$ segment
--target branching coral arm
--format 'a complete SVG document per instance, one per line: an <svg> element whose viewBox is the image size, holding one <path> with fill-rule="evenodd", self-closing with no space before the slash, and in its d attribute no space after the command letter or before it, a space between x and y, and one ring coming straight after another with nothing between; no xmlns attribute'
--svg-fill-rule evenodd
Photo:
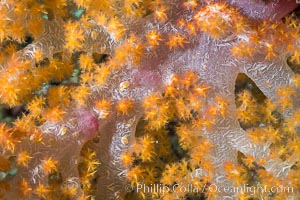
<svg viewBox="0 0 300 200"><path fill-rule="evenodd" d="M277 97L276 90L281 87L290 84L294 75L293 71L291 69L287 64L287 60L286 55L282 55L275 59L271 61L266 60L264 55L258 55L253 59L241 60L239 63L240 71L244 73L253 80L263 93L269 98L274 101ZM250 155L258 159L267 157L269 153L269 144L260 145L254 144L249 140L248 135L245 131L241 129L237 123L234 134L234 138L231 138L232 145L233 145L240 151L248 155ZM267 170L273 172L277 176L283 175L286 171L281 170L286 168L292 164L279 160L268 160L265 166ZM287 7L281 8L282 1L281 3L275 5L275 10L271 11L269 12L274 13L279 8L279 14L274 17L274 20L278 19L283 16L296 6L292 4L294 3L289 3Z"/></svg>
<svg viewBox="0 0 300 200"><path fill-rule="evenodd" d="M294 75L294 73L288 65L286 60L288 59L284 56L270 62L263 59L259 59L259 57L256 57L254 62L249 61L240 63L241 71L251 78L265 95L272 100L276 100L276 95L277 97L276 90L280 87L285 86L290 84Z"/></svg>
<svg viewBox="0 0 300 200"><path fill-rule="evenodd" d="M55 53L66 52L65 45L64 47L65 41L65 31L64 27L65 23L62 19L57 18L50 21L46 19L44 23L43 22L44 27L44 31L39 37L35 38L33 43L26 46L25 48L18 52L18 54L21 58L31 60L37 51L41 51L43 58L47 58L51 59ZM94 26L84 32L85 38L83 45L81 49L88 53L92 53L96 52L100 54L111 54L116 44L116 42L110 39L107 33L102 28L98 26ZM97 32L96 36L93 35L93 32Z"/></svg>
<svg viewBox="0 0 300 200"><path fill-rule="evenodd" d="M267 3L267 4L263 3L261 0L257 1L247 0L230 0L231 4L236 6L240 8L241 8L242 13L248 16L251 16L251 18L263 20L266 19L275 21L280 19L293 10L298 6L295 1L291 0L281 0L273 2L272 1Z"/></svg>

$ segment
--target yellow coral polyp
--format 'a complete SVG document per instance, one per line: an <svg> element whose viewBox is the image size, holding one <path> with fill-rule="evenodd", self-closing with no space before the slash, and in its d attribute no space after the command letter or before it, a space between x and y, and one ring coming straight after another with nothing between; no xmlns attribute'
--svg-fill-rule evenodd
<svg viewBox="0 0 300 200"><path fill-rule="evenodd" d="M129 115L132 110L133 112L134 106L134 102L132 100L128 99L122 99L118 104L116 108L119 113L125 115Z"/></svg>
<svg viewBox="0 0 300 200"><path fill-rule="evenodd" d="M32 157L31 157L27 151L23 151L19 153L17 157L17 164L23 166L28 167L28 163Z"/></svg>
<svg viewBox="0 0 300 200"><path fill-rule="evenodd" d="M65 34L66 38L66 42L64 47L69 50L71 51L78 50L82 47L84 39L85 39L84 33L82 29L78 23L70 22L69 23L65 25L66 32Z"/></svg>
<svg viewBox="0 0 300 200"><path fill-rule="evenodd" d="M58 161L50 157L48 158L47 158L43 160L42 161L41 168L44 172L47 175L53 172L56 172L58 169Z"/></svg>
<svg viewBox="0 0 300 200"><path fill-rule="evenodd" d="M210 4L201 9L194 17L198 24L198 25L202 31L206 32L211 36L214 38L220 38L225 36L232 31L232 26L234 18L239 15L234 9L230 7L229 8L227 4L218 3L214 4Z"/></svg>
<svg viewBox="0 0 300 200"><path fill-rule="evenodd" d="M169 36L169 40L166 42L168 43L166 43L169 48L169 49L174 50L178 48L183 48L185 44L189 43L188 42L184 36L179 34L174 34L176 35L171 35Z"/></svg>
<svg viewBox="0 0 300 200"><path fill-rule="evenodd" d="M29 195L32 191L32 189L29 184L25 179L22 179L22 180L19 186L19 191L22 197Z"/></svg>
<svg viewBox="0 0 300 200"><path fill-rule="evenodd" d="M155 151L155 142L153 138L148 135L144 136L146 137L143 137L140 143L142 149L140 157L141 158L143 162L150 161L152 161L156 154Z"/></svg>
<svg viewBox="0 0 300 200"><path fill-rule="evenodd" d="M147 33L146 37L149 44L149 45L154 46L158 46L161 40L162 40L160 36L160 35L157 30L151 30L151 31Z"/></svg>

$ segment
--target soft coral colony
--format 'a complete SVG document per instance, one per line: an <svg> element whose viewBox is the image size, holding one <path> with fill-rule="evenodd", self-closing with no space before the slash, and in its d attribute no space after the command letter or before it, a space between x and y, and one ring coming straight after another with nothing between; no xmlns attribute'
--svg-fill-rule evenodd
<svg viewBox="0 0 300 200"><path fill-rule="evenodd" d="M59 0L1 0L0 5L1 76L0 103L10 107L25 105L25 111L11 124L0 124L0 199L7 199L154 199L299 199L300 164L298 92L300 78L287 64L287 60L298 65L300 61L299 41L299 24L295 15L288 15L283 20L279 19L295 8L294 1L263 2L248 0L239 1L181 0L168 1L164 0L75 0L71 1ZM257 98L251 88L235 95L235 81L241 72L251 78L263 93L263 98ZM240 187L253 187L260 185L268 189L251 193L223 189L227 186ZM171 188L168 192L152 189L150 193L148 188L155 185ZM190 184L199 192L187 190ZM149 186L146 190L137 189L142 185Z"/></svg>

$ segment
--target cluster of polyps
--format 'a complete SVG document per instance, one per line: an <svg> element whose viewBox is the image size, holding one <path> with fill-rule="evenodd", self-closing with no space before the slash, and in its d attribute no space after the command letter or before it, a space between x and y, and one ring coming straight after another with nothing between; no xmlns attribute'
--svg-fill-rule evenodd
<svg viewBox="0 0 300 200"><path fill-rule="evenodd" d="M4 41L8 37L16 41L24 41L24 29L35 38L33 43L23 47L3 44L4 51L1 55L1 61L5 67L0 73L3 87L0 88L0 100L13 106L25 102L28 106L28 114L21 117L14 123L14 127L1 126L2 169L3 196L8 199L37 199L41 198L50 199L83 199L90 195L97 199L119 198L124 194L125 175L136 183L141 180L159 181L170 185L174 181L195 181L194 184L214 183L224 186L231 183L224 177L233 178L233 183L243 181L248 172L238 166L238 151L253 157L243 159L251 166L255 160L269 171L278 176L293 168L297 158L288 160L283 157L268 157L270 143L255 144L240 127L235 114L234 85L238 72L246 73L259 87L267 97L275 99L278 95L277 88L291 82L294 75L285 62L286 52L292 52L294 61L298 60L297 47L294 42L298 35L293 32L297 25L293 20L287 23L273 22L259 24L257 13L263 13L264 18L273 18L274 10L283 2L273 3L267 6L250 1L231 1L218 3L189 1L130 1L131 7L117 1L54 1L5 1L1 3L1 24L6 28L0 29L0 40ZM203 131L203 137L199 138L188 126L183 125L177 128L180 147L185 150L190 150L190 163L183 159L174 158L165 161L161 177L153 177L154 171L140 170L129 154L123 154L135 143L135 150L143 162L153 161L157 155L170 155L173 151L166 151L170 142L164 137L165 129L153 134L159 138L160 144L149 135L134 141L140 119L145 117L149 122L150 129L161 129L176 117L186 122L199 110L205 114L205 118L192 124ZM155 94L177 96L172 84L163 90L170 80L176 81L176 75L191 71L195 72L205 83L194 89L192 95L178 93L180 100L174 104L176 109L170 111L171 103L154 99L152 105L147 105ZM189 173L198 166L211 175L192 180L187 179ZM207 192L207 198L226 197L236 198L236 194L215 194ZM275 183L278 179L261 170L259 177L269 177L269 185ZM67 78L80 69L80 83ZM194 97L198 95L207 95L203 108ZM110 60L99 59L97 54L106 53L111 55ZM291 170L288 180L294 180L300 172ZM97 190L93 190L92 183L93 174L97 179ZM163 198L175 198L186 195L174 193ZM290 144L293 150L297 150L297 140L293 140ZM183 84L188 85L194 79L184 77ZM161 149L156 155L153 149L153 145L160 145ZM187 100L195 111L184 109ZM287 149L282 148L279 155L286 156ZM19 185L18 191L4 189ZM283 12L279 9L277 19L283 16ZM27 60L22 68L19 60ZM76 10L76 3L84 8ZM39 31L40 26L44 26L44 32ZM14 166L14 157L16 162L17 174ZM240 11L250 17L241 16ZM21 58L15 60L14 54ZM289 3L285 8L292 8ZM286 122L292 124L292 119ZM86 168L89 173L83 173Z"/></svg>

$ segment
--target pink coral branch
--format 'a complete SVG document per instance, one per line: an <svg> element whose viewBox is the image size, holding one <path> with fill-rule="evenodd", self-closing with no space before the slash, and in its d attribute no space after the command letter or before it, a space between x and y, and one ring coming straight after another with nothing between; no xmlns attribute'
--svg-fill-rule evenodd
<svg viewBox="0 0 300 200"><path fill-rule="evenodd" d="M280 19L298 7L298 4L293 0L280 0L272 1L266 4L261 0L230 0L229 2L233 5L239 7L244 14L250 17L258 20L262 20L266 19L271 20L278 20Z"/></svg>

